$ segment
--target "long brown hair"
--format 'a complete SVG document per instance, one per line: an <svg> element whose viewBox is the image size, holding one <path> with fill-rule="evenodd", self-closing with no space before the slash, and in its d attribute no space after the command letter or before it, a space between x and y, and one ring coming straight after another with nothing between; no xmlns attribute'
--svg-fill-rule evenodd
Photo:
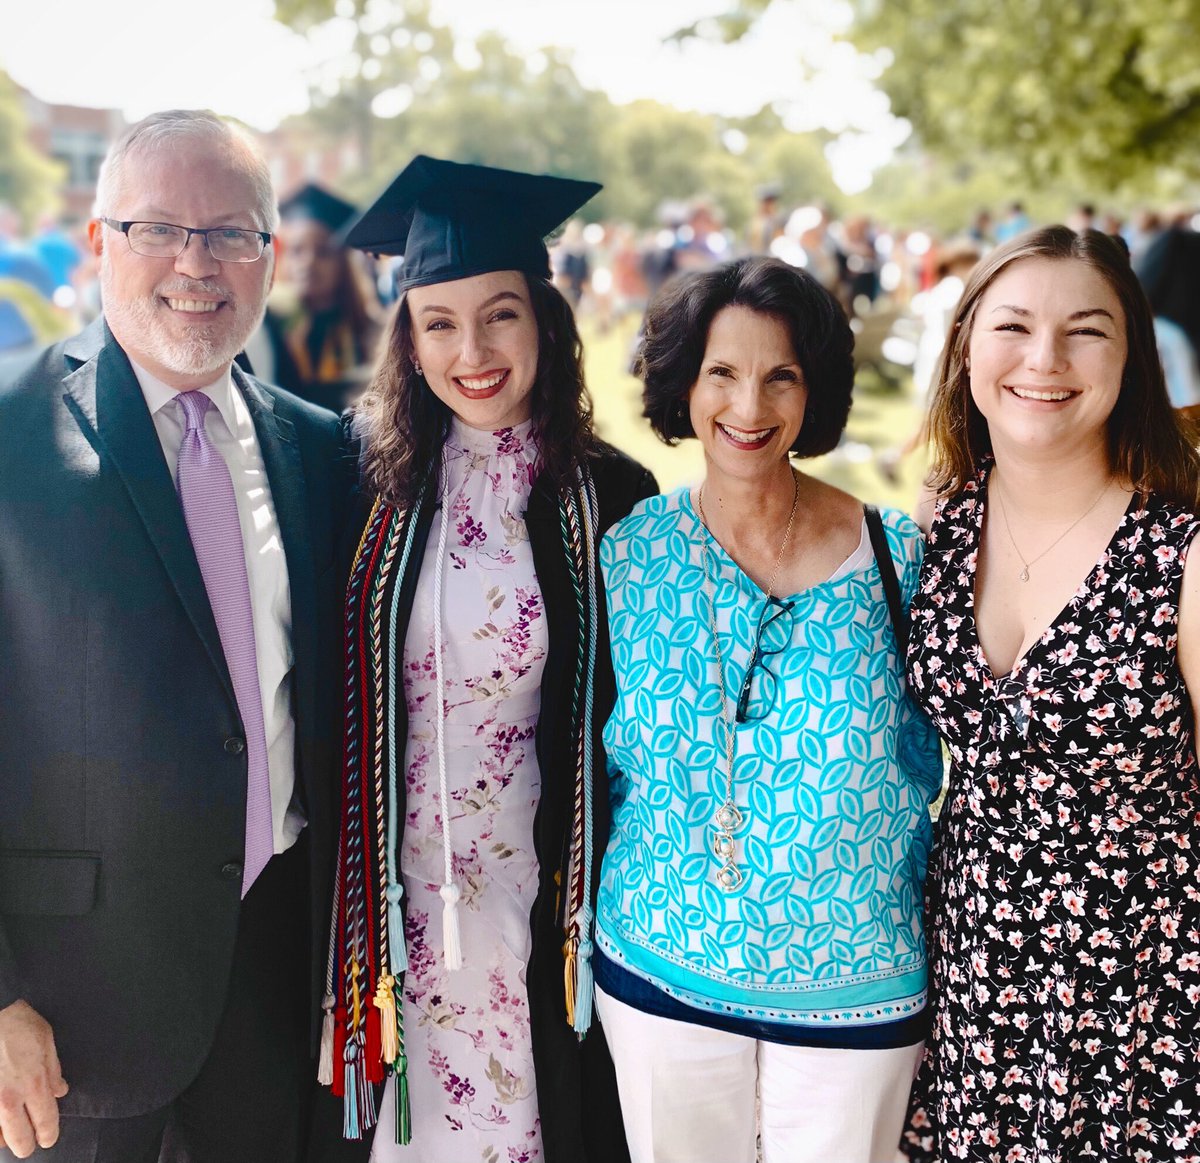
<svg viewBox="0 0 1200 1163"><path fill-rule="evenodd" d="M368 484L385 502L402 507L413 505L422 486L435 469L453 414L415 370L411 318L406 298L402 298L387 330L382 358L368 390L357 406L358 429L365 439L363 470ZM538 332L538 361L531 397L532 421L543 469L559 489L567 485L581 461L595 448L591 403L583 372L583 348L570 305L548 281L525 275Z"/></svg>
<svg viewBox="0 0 1200 1163"><path fill-rule="evenodd" d="M981 458L993 451L987 424L971 396L966 358L980 300L998 276L1015 262L1031 258L1081 261L1097 272L1114 291L1124 309L1128 350L1119 396L1106 424L1110 467L1133 488L1194 509L1200 506L1200 457L1189 441L1169 401L1156 344L1151 308L1123 249L1107 235L1091 230L1076 232L1058 224L1021 235L984 257L967 280L941 360L930 412L929 427L934 456L930 482L940 495L955 493L975 474Z"/></svg>

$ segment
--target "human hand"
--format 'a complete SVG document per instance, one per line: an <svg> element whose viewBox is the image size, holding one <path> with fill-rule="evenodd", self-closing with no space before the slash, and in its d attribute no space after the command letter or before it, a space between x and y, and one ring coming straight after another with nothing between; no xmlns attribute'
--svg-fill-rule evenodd
<svg viewBox="0 0 1200 1163"><path fill-rule="evenodd" d="M68 1086L62 1075L52 1030L48 1022L24 1001L19 1000L0 1010L0 1148L7 1147L17 1158L27 1158L38 1147L48 1148L57 1141L59 1133L58 1100L67 1094Z"/></svg>

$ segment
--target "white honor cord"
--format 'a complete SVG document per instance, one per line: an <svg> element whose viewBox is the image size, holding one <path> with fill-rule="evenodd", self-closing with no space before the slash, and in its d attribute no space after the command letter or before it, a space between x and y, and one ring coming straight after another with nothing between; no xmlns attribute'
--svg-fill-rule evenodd
<svg viewBox="0 0 1200 1163"><path fill-rule="evenodd" d="M448 790L445 743L445 687L443 671L443 647L442 608L444 600L444 569L450 517L449 477L443 451L442 470L443 482L439 539L435 565L433 609L434 651L436 686L436 739L439 776L439 800L444 859L444 879L440 891L443 902L443 956L447 970L452 971L462 967L462 952L457 907L461 893L453 880L450 832L450 801Z"/></svg>

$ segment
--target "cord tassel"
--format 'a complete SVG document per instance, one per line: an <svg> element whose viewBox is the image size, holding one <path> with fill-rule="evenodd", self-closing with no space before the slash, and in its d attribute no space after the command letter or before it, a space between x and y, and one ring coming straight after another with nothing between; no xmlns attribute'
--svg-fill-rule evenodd
<svg viewBox="0 0 1200 1163"><path fill-rule="evenodd" d="M460 969L463 964L462 949L457 905L462 897L459 888L454 883L445 883L439 890L444 903L443 914L443 941L444 959L447 970L452 971Z"/></svg>
<svg viewBox="0 0 1200 1163"><path fill-rule="evenodd" d="M395 1062L399 1054L396 1015L396 1009L394 993L395 977L390 974L382 974L378 980L376 993L373 1003L380 1011L381 1047L381 1058L384 1063L389 1065Z"/></svg>
<svg viewBox="0 0 1200 1163"><path fill-rule="evenodd" d="M402 900L404 889L400 883L392 883L387 886L386 894L388 903L387 916L389 949L393 973L399 975L408 971L408 961L406 949Z"/></svg>
<svg viewBox="0 0 1200 1163"><path fill-rule="evenodd" d="M357 1100L359 1088L358 1079L361 1065L357 1041L349 1041L345 1047L343 1111L344 1115L343 1138L353 1140L362 1140L363 1130L360 1120Z"/></svg>
<svg viewBox="0 0 1200 1163"><path fill-rule="evenodd" d="M564 960L564 994L565 998L567 1023L573 1028L575 1024L575 1000L578 987L577 966L577 958L578 938L573 934L564 944L563 948Z"/></svg>
<svg viewBox="0 0 1200 1163"><path fill-rule="evenodd" d="M591 963L593 943L589 935L590 919L579 943L577 959L575 1001L571 1024L577 1035L581 1037L587 1033L592 1022L594 986L593 970Z"/></svg>
<svg viewBox="0 0 1200 1163"><path fill-rule="evenodd" d="M395 1104L396 1143L400 1145L409 1145L412 1137L412 1127L409 1086L407 1075L407 1058L402 1052L396 1063Z"/></svg>
<svg viewBox="0 0 1200 1163"><path fill-rule="evenodd" d="M326 994L323 1000L322 1007L324 1012L321 1031L318 1067L318 1084L331 1087L333 1080L333 1049L335 1030L335 1017L334 1013L336 1002L332 994Z"/></svg>

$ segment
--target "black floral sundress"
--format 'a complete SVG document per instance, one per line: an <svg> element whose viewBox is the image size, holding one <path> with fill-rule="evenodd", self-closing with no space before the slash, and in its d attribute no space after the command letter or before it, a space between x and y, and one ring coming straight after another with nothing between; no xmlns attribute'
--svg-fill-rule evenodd
<svg viewBox="0 0 1200 1163"><path fill-rule="evenodd" d="M912 689L947 741L953 766L930 871L927 908L934 1006L932 1032L913 1094L904 1147L909 1160L982 1163L1200 1163L1200 800L1192 707L1177 664L1176 635L1184 562L1200 518L1173 505L1134 497L1102 557L1065 608L1007 676L992 676L978 640L973 608L976 564L986 498L986 468L961 492L944 503L935 519L914 604L908 662Z"/></svg>

